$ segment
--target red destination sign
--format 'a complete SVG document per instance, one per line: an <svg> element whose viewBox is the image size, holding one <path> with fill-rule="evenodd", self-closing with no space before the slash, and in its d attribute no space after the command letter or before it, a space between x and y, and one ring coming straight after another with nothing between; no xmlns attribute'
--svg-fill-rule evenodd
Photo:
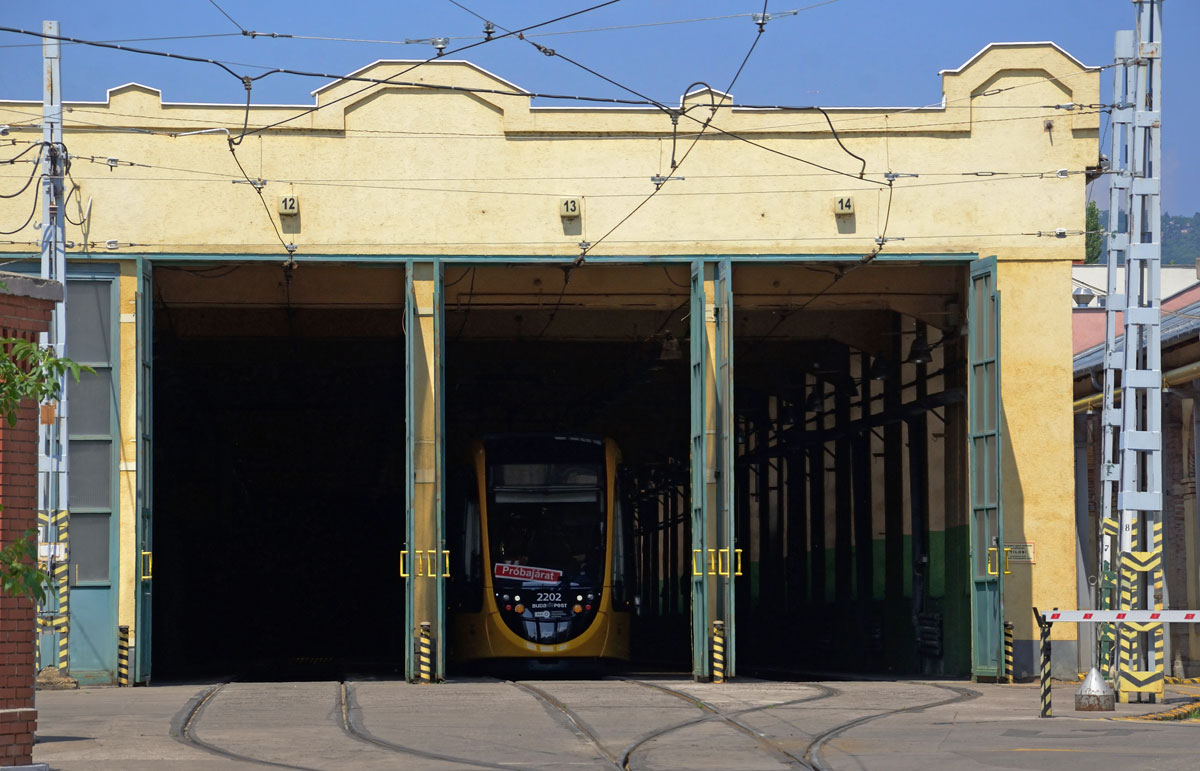
<svg viewBox="0 0 1200 771"><path fill-rule="evenodd" d="M494 567L494 577L549 583L558 583L562 577L562 571L550 569L504 563L497 563Z"/></svg>

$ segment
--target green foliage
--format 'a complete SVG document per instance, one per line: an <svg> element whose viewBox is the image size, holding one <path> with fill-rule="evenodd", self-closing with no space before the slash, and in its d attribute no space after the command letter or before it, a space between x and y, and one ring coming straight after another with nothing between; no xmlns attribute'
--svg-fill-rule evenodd
<svg viewBox="0 0 1200 771"><path fill-rule="evenodd" d="M18 338L0 338L0 386L0 416L11 426L16 424L18 408L25 400L41 403L59 398L62 378L69 373L78 381L81 372L95 372L90 368L82 366L68 359L55 356L53 352L30 341ZM21 538L0 549L0 595L28 597L39 603L44 601L47 576L38 566L36 556L36 532L31 530Z"/></svg>
<svg viewBox="0 0 1200 771"><path fill-rule="evenodd" d="M1163 213L1161 222L1162 264L1175 264L1190 265L1200 258L1200 212L1190 217Z"/></svg>
<svg viewBox="0 0 1200 771"><path fill-rule="evenodd" d="M61 378L69 372L78 381L81 372L95 372L90 368L82 366L66 358L59 358L50 351L32 342L18 338L0 338L0 348L6 355L0 357L0 418L6 419L10 426L15 425L18 406L27 399L37 403L59 398Z"/></svg>
<svg viewBox="0 0 1200 771"><path fill-rule="evenodd" d="M1090 201L1087 207L1085 225L1086 236L1085 245L1085 263L1089 264L1098 263L1104 248L1104 238L1101 232L1100 213L1098 205L1095 201Z"/></svg>
<svg viewBox="0 0 1200 771"><path fill-rule="evenodd" d="M36 603L43 603L49 576L38 565L35 552L36 532L30 529L22 537L0 550L0 595L20 597L28 597Z"/></svg>

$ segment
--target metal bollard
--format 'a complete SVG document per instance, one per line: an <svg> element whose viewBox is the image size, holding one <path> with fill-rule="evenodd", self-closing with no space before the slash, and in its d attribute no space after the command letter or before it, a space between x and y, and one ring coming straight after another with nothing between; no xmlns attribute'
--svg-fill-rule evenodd
<svg viewBox="0 0 1200 771"><path fill-rule="evenodd" d="M432 684L432 653L431 626L430 622L421 622L418 643L418 662L419 668L418 681L423 684Z"/></svg>
<svg viewBox="0 0 1200 771"><path fill-rule="evenodd" d="M1052 623L1047 621L1034 607L1041 633L1041 668L1040 677L1041 705L1040 718L1047 718L1052 717L1050 672L1051 666L1051 646L1050 635Z"/></svg>
<svg viewBox="0 0 1200 771"><path fill-rule="evenodd" d="M1004 652L1005 676L1008 683L1015 683L1014 672L1014 623L1005 621L1004 626Z"/></svg>
<svg viewBox="0 0 1200 771"><path fill-rule="evenodd" d="M118 686L125 687L129 687L129 628L126 624L118 627L117 671L117 682Z"/></svg>
<svg viewBox="0 0 1200 771"><path fill-rule="evenodd" d="M725 683L725 642L724 621L717 620L713 622L712 655L712 683Z"/></svg>

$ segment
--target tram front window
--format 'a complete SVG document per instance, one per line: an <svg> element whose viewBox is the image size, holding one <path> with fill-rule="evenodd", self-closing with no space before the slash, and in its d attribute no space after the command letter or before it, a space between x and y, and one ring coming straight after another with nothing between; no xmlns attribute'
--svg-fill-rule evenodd
<svg viewBox="0 0 1200 771"><path fill-rule="evenodd" d="M521 464L497 464L491 468L491 496L488 519L489 543L493 566L493 578L498 586L599 587L603 579L606 537L600 465L590 464Z"/></svg>

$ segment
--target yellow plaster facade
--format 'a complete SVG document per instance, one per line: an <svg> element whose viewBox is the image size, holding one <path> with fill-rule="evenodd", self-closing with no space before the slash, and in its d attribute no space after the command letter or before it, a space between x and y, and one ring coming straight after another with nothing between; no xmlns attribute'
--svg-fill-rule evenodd
<svg viewBox="0 0 1200 771"><path fill-rule="evenodd" d="M503 257L554 256L569 264L589 242L588 259L627 257L632 261L711 255L829 256L870 254L884 236L882 255L911 255L915 263L941 255L996 255L1003 306L1004 502L1008 539L1036 543L1037 564L1008 578L1008 611L1020 638L1035 638L1029 605L1069 607L1075 603L1072 496L1070 263L1083 255L1085 170L1097 162L1098 110L1055 106L1099 103L1099 74L1050 43L990 45L958 69L941 72L944 104L932 107L832 109L829 116L843 144L865 161L865 170L840 148L824 116L816 110L748 108L706 92L689 95L675 135L669 117L656 108L537 107L521 88L465 62L439 60L411 70L413 62L377 61L354 76L403 82L385 85L349 80L318 88L313 105L257 106L163 103L160 92L135 83L111 89L105 102L68 103L63 137L73 157L71 219L91 205L84 227L68 226L72 259L120 264L120 623L135 626L136 333L136 255L183 260L210 257L285 260L283 241L295 245L297 261L444 256L482 262ZM18 141L39 140L40 104L7 101L0 108ZM23 220L28 199L0 201L0 222ZM559 217L562 198L578 198L584 212L578 222ZM299 197L300 215L280 218L275 206L285 194ZM834 217L834 198L853 195L854 215ZM654 189L652 175L676 176L636 213L629 215ZM17 236L0 253L28 254L37 247ZM231 154L228 137L239 137L244 119L251 131ZM261 202L237 164L253 180L265 180ZM1071 625L1056 625L1054 637L1074 638ZM433 301L421 279L419 302ZM422 442L436 429L422 421ZM696 142L678 169L670 165ZM425 347L434 343L422 319ZM884 172L901 174L888 186Z"/></svg>

